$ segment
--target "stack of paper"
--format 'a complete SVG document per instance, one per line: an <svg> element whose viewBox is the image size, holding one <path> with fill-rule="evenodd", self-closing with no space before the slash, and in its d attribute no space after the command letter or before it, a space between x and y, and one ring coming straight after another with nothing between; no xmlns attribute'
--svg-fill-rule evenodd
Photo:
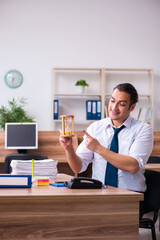
<svg viewBox="0 0 160 240"><path fill-rule="evenodd" d="M34 160L34 176L48 176L52 178L56 178L57 174L57 161L52 159L46 159L44 160ZM12 160L10 166L12 167L12 171L11 174L19 174L23 175L30 174L32 175L32 160Z"/></svg>

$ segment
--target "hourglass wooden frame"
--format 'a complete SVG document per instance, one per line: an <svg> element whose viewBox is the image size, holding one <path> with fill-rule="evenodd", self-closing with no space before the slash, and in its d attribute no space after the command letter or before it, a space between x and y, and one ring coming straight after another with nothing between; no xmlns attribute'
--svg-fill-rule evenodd
<svg viewBox="0 0 160 240"><path fill-rule="evenodd" d="M73 137L74 135L74 116L72 115L62 115L60 116L62 119L62 135L60 136L65 137ZM68 134L66 130L67 126L67 118L71 118L72 125L70 126L72 127L71 132L70 130Z"/></svg>

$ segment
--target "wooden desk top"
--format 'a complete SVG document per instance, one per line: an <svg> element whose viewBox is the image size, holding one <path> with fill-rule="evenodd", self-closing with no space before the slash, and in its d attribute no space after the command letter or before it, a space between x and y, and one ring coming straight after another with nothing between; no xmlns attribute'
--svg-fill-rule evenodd
<svg viewBox="0 0 160 240"><path fill-rule="evenodd" d="M92 239L103 239L118 240L120 235L122 239L138 240L139 214L139 201L143 199L143 194L111 187L107 187L106 189L70 189L66 187L38 186L33 185L33 187L29 189L25 188L21 189L15 188L0 188L0 211L1 239L24 240L32 240L37 239L52 240L58 240L62 239L67 240L78 240L83 239L87 240ZM65 180L71 176L59 175L58 174L57 181Z"/></svg>
<svg viewBox="0 0 160 240"><path fill-rule="evenodd" d="M156 171L160 172L160 163L148 163L145 165L145 169L153 170Z"/></svg>
<svg viewBox="0 0 160 240"><path fill-rule="evenodd" d="M36 186L33 182L33 184L32 188L0 188L0 202L7 199L10 201L14 199L26 199L39 200L55 198L73 198L71 197L78 198L91 198L91 196L98 199L105 199L109 200L113 199L122 200L126 197L129 201L131 199L137 201L143 200L143 194L132 191L111 187L109 186L105 189L70 189L66 187L55 187L50 185L48 186ZM67 175L63 174L58 174L57 179L55 180L60 181L66 181L70 179L71 177Z"/></svg>

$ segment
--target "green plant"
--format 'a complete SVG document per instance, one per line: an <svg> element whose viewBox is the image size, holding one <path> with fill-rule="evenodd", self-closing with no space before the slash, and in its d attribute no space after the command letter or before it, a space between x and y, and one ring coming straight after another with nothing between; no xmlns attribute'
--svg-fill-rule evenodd
<svg viewBox="0 0 160 240"><path fill-rule="evenodd" d="M30 115L27 114L24 109L24 105L27 103L25 98L21 97L23 98L20 98L16 101L14 98L10 101L8 101L9 107L9 108L6 107L2 105L0 109L0 129L1 127L4 131L5 129L5 123L8 122L32 122L34 121L34 117Z"/></svg>
<svg viewBox="0 0 160 240"><path fill-rule="evenodd" d="M83 87L88 86L90 85L85 81L87 80L78 80L75 85L76 86L85 86Z"/></svg>

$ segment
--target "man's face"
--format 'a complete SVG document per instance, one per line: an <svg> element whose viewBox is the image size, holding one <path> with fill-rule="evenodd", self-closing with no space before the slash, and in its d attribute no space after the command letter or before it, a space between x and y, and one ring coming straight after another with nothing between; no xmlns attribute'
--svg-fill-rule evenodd
<svg viewBox="0 0 160 240"><path fill-rule="evenodd" d="M130 95L128 93L122 92L117 89L115 89L112 94L111 98L109 102L108 111L110 117L114 125L117 127L123 124L123 123L128 117L130 113L130 112L134 110L136 104L134 104L130 106Z"/></svg>

